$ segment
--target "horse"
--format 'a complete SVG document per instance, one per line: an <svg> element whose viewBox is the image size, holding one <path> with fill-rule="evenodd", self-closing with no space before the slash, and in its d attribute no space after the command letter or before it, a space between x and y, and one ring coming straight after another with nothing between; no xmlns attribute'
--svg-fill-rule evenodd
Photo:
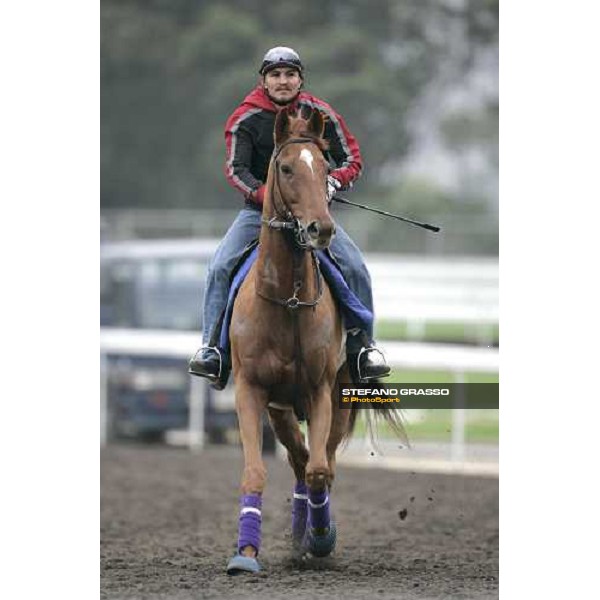
<svg viewBox="0 0 600 600"><path fill-rule="evenodd" d="M229 332L235 389L235 404L244 459L241 487L238 552L228 563L227 573L255 572L261 569L257 556L260 548L262 495L266 481L266 471L262 456L262 418L265 410L276 436L285 448L296 480L292 505L292 536L294 549L326 557L336 546L336 526L330 515L329 494L335 473L335 454L340 443L351 435L356 420L357 408L340 408L335 384L352 382L345 353L346 336L340 312L329 288L319 271L315 250L327 249L335 232L335 224L330 214L327 198L328 164L324 156L328 144L323 137L325 122L319 110L293 112L285 108L277 113L274 128L275 149L268 170L257 258L240 288L234 304ZM307 419L308 450L297 419ZM385 417L396 426L397 418L391 414Z"/></svg>

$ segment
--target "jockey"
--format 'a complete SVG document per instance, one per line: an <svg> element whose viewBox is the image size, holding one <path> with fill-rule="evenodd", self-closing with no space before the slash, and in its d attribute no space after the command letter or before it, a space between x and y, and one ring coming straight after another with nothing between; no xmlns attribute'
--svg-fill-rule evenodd
<svg viewBox="0 0 600 600"><path fill-rule="evenodd" d="M229 118L225 127L226 150L225 174L230 184L245 196L245 205L236 218L217 249L208 269L203 311L203 346L190 361L189 370L191 374L209 378L218 390L227 380L230 361L218 344L221 315L226 306L232 272L247 245L259 237L261 226L261 214L268 168L274 148L273 132L276 113L284 107L298 108L304 105L321 111L326 117L324 137L329 143L328 159L331 167L328 183L328 195L329 201L337 190L347 190L361 174L362 161L358 144L341 117L327 103L303 90L303 67L299 55L289 47L274 47L266 53L259 71L259 82ZM359 249L340 226L336 224L336 234L331 243L330 250L336 260L349 287L365 306L373 313L373 304L370 277ZM362 381L388 375L390 370L383 355L373 344L372 325L370 331L348 333L347 342L348 361L352 372L358 373Z"/></svg>

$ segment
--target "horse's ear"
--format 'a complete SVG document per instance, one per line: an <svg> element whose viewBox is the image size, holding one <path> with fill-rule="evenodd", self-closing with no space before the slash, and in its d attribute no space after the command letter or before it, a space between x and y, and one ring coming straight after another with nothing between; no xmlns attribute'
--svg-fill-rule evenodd
<svg viewBox="0 0 600 600"><path fill-rule="evenodd" d="M313 112L312 108L306 105L302 105L299 114L303 119L307 121L311 119L310 118Z"/></svg>
<svg viewBox="0 0 600 600"><path fill-rule="evenodd" d="M282 144L286 140L289 135L289 119L288 110L284 109L279 111L275 119L274 136L275 145L278 146Z"/></svg>
<svg viewBox="0 0 600 600"><path fill-rule="evenodd" d="M325 121L322 114L318 109L314 109L310 117L309 122L309 130L320 138L323 137L324 130L325 126Z"/></svg>

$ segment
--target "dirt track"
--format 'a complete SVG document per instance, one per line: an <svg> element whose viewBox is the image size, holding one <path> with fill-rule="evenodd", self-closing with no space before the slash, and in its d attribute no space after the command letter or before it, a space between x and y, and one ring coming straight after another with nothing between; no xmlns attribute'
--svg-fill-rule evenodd
<svg viewBox="0 0 600 600"><path fill-rule="evenodd" d="M400 599L498 598L498 481L493 479L407 473L339 467L332 496L332 510L338 524L338 545L334 557L298 562L290 558L290 502L292 475L288 465L272 457L267 462L269 477L263 504L263 543L260 558L264 571L255 575L228 577L225 573L226 562L234 552L237 536L238 484L241 471L241 450L214 446L195 456L180 448L125 446L109 446L102 455L101 554L102 599L187 600L202 598L287 599L313 598L320 594L329 599L371 598ZM403 520L398 514L405 508L407 512Z"/></svg>

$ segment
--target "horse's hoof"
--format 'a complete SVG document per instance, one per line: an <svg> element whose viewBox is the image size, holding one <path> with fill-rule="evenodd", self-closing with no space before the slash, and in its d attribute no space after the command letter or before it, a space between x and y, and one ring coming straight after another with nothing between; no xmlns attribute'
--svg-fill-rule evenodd
<svg viewBox="0 0 600 600"><path fill-rule="evenodd" d="M256 558L252 557L244 556L237 554L229 561L227 568L227 575L236 575L245 572L255 573L260 571L261 567Z"/></svg>
<svg viewBox="0 0 600 600"><path fill-rule="evenodd" d="M307 549L314 557L326 557L335 549L337 533L336 530L336 525L332 519L328 532L322 535L318 535L314 533L314 529L309 531L307 537Z"/></svg>

